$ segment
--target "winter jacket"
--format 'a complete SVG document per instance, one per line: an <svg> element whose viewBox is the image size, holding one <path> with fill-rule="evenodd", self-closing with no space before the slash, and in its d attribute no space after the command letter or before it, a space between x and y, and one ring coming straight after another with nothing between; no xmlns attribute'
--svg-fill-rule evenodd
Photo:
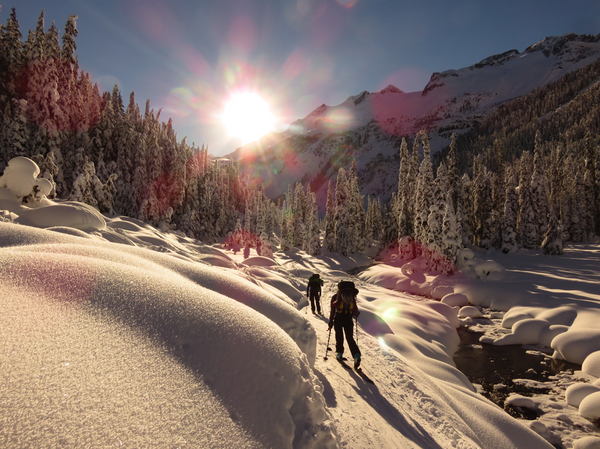
<svg viewBox="0 0 600 449"><path fill-rule="evenodd" d="M315 296L320 296L321 292L321 287L324 283L322 279L313 275L309 279L308 285L307 287L306 294L308 297L311 293Z"/></svg>

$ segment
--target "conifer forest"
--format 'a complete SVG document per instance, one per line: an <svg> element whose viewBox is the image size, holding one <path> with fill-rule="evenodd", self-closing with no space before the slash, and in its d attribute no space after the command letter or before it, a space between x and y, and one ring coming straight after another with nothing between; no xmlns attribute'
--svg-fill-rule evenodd
<svg viewBox="0 0 600 449"><path fill-rule="evenodd" d="M117 85L111 92L102 92L79 65L76 53L76 16L69 17L62 33L53 25L45 27L43 11L36 28L23 37L14 8L0 31L0 174L12 158L23 156L35 160L43 176L53 182L52 198L88 203L106 215L124 215L209 243L224 239L228 247L269 256L274 250L297 248L314 255L325 249L347 255L377 245L381 254L396 254L406 260L421 256L432 270L451 274L461 248L468 244L510 252L520 247L543 250L547 254L561 254L564 244L590 241L600 233L600 60L496 109L469 132L453 138L450 146L432 156L426 130L403 138L399 148L398 187L388 205L360 193L360 176L356 163L339 169L336 180L330 180L324 214L320 213L310 183L292 185L278 200L265 197L264 189L241 175L237 164L210 159L208 147L189 145L185 138L179 141L170 119L165 123L147 100L142 111L132 91L125 101Z"/></svg>

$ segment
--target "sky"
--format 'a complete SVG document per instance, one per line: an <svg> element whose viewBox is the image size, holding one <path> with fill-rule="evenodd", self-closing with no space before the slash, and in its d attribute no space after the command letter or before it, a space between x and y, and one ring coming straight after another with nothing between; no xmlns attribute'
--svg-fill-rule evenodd
<svg viewBox="0 0 600 449"><path fill-rule="evenodd" d="M229 136L221 118L231 96L241 92L254 92L265 100L274 118L273 130L282 132L294 121L304 117L321 104L336 105L365 90L374 92L392 84L407 92L422 91L433 73L470 66L489 56L513 49L521 51L545 37L571 33L600 34L600 3L596 0L539 0L491 2L472 0L414 2L394 0L223 0L219 1L163 0L12 0L2 2L0 21L5 24L11 8L15 7L23 35L35 27L41 11L45 9L45 29L54 21L61 32L69 16L77 14L77 50L80 66L105 92L117 83L126 103L132 90L142 109L147 99L155 110L162 109L161 120L172 118L179 140L187 135L188 143L208 146L211 153L217 155L229 154L241 144L241 140Z"/></svg>
<svg viewBox="0 0 600 449"><path fill-rule="evenodd" d="M562 256L547 256L534 249L509 253L466 248L460 253L457 272L452 276L426 271L419 259L408 262L393 257L371 266L373 251L345 256L333 252L313 257L300 250L274 252L271 258L229 249L218 243L211 245L122 216L104 216L87 204L39 198L39 202L20 203L39 183L37 166L26 158L14 158L0 180L0 361L0 433L7 447L208 447L316 449L400 447L414 449L469 448L502 449L551 448L597 449L600 442L596 423L600 416L600 274L597 269L598 243L568 246ZM535 420L517 420L479 393L483 385L475 386L454 364L453 355L460 350L457 327L486 332L471 349L479 352L472 364L487 365L490 378L513 364L510 356L487 362L485 346L517 345L522 351L519 358L533 358L543 366L570 360L582 368L548 377L547 383L532 379L530 372L513 372L512 381L535 391L531 397L511 391L505 402L535 413ZM310 314L305 293L308 277L317 271L325 282L321 299L325 313L339 281L349 279L348 270L356 273L358 320L355 336L362 355L363 374L341 367L326 346L336 347L328 337L326 317ZM494 383L494 391L510 386Z"/></svg>

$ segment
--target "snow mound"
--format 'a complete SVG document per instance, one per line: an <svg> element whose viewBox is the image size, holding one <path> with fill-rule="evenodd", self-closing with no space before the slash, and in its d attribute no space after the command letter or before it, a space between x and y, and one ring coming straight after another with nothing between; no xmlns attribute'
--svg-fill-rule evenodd
<svg viewBox="0 0 600 449"><path fill-rule="evenodd" d="M440 300L444 297L453 293L454 293L454 291L453 287L449 286L438 286L434 287L431 293L431 297L435 299Z"/></svg>
<svg viewBox="0 0 600 449"><path fill-rule="evenodd" d="M452 293L444 296L441 300L442 303L447 305L451 307L461 307L469 305L468 298L464 294L458 293Z"/></svg>
<svg viewBox="0 0 600 449"><path fill-rule="evenodd" d="M563 359L578 364L583 364L587 356L592 353L600 350L600 330L596 329L590 329L581 328L577 329L572 329L556 336L552 341L552 348L555 349L554 358Z"/></svg>
<svg viewBox="0 0 600 449"><path fill-rule="evenodd" d="M462 318L479 318L483 316L481 312L477 307L471 306L465 306L460 309L458 313L458 316Z"/></svg>
<svg viewBox="0 0 600 449"><path fill-rule="evenodd" d="M15 221L16 223L36 227L44 228L64 226L85 231L101 231L106 227L106 223L102 215L93 207L79 202L77 205L57 204L52 204L47 206L15 212L20 216Z"/></svg>
<svg viewBox="0 0 600 449"><path fill-rule="evenodd" d="M600 437L591 436L587 436L576 440L573 443L573 449L600 449Z"/></svg>
<svg viewBox="0 0 600 449"><path fill-rule="evenodd" d="M267 267L274 266L278 265L278 263L272 259L267 257L261 256L255 256L247 258L243 262L243 264L249 266L260 266Z"/></svg>
<svg viewBox="0 0 600 449"><path fill-rule="evenodd" d="M509 405L515 407L525 408L530 409L536 409L537 407L536 403L531 398L522 396L517 394L513 394L506 399L505 405Z"/></svg>
<svg viewBox="0 0 600 449"><path fill-rule="evenodd" d="M581 402L579 406L579 411L580 415L586 418L593 421L600 419L600 391L589 394Z"/></svg>
<svg viewBox="0 0 600 449"><path fill-rule="evenodd" d="M504 267L495 261L490 260L483 262L479 263L474 266L474 270L477 275L479 279L496 280L496 281L503 280L505 277L506 271Z"/></svg>
<svg viewBox="0 0 600 449"><path fill-rule="evenodd" d="M531 318L519 321L513 326L512 333L501 337L494 342L494 345L499 346L512 344L531 345L539 344L540 342L542 333L550 327L550 323L545 320Z"/></svg>
<svg viewBox="0 0 600 449"><path fill-rule="evenodd" d="M552 341L556 336L568 331L570 327L565 325L550 325L549 327L542 330L540 334L540 339L539 343L547 347L552 347Z"/></svg>
<svg viewBox="0 0 600 449"><path fill-rule="evenodd" d="M174 441L184 441L192 447L211 447L220 440L233 447L254 448L268 447L335 448L335 432L327 411L321 383L312 372L307 357L279 325L229 295L246 294L259 301L258 288L239 278L231 279L214 268L208 276L205 266L185 262L162 253L124 246L100 243L40 229L22 233L19 226L1 223L3 239L14 242L38 239L38 244L0 247L0 263L4 267L0 290L7 292L0 317L0 351L11 356L0 365L0 375L11 378L3 407L14 426L12 436L23 446L86 446L90 440L100 447L114 445L116 436L133 447L172 446ZM216 283L224 287L219 293L214 288ZM43 430L51 424L54 433ZM7 350L22 347L28 351Z"/></svg>
<svg viewBox="0 0 600 449"><path fill-rule="evenodd" d="M591 384L583 383L578 383L569 386L566 391L566 400L568 404L574 407L578 407L582 401L586 397L591 394L600 391L600 387Z"/></svg>
<svg viewBox="0 0 600 449"><path fill-rule="evenodd" d="M10 160L0 179L0 210L5 210L16 215L11 220L15 223L42 228L59 227L68 227L84 231L100 231L106 228L106 222L103 216L95 209L87 204L67 202L59 204L45 198L52 190L52 183L44 178L37 178L40 172L39 167L30 159L23 157L18 157ZM32 197L31 201L25 201L25 197Z"/></svg>
<svg viewBox="0 0 600 449"><path fill-rule="evenodd" d="M595 377L600 379L600 351L596 351L587 356L582 365L582 371Z"/></svg>

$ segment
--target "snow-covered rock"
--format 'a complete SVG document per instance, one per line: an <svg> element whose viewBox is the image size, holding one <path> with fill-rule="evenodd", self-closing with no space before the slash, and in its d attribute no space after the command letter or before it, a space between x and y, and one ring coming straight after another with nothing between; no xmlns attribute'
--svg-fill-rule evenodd
<svg viewBox="0 0 600 449"><path fill-rule="evenodd" d="M460 307L467 306L469 303L468 298L464 294L458 293L452 293L444 296L441 300L441 302L451 307Z"/></svg>
<svg viewBox="0 0 600 449"><path fill-rule="evenodd" d="M573 442L573 449L600 449L600 437L592 436L586 436L578 439Z"/></svg>
<svg viewBox="0 0 600 449"><path fill-rule="evenodd" d="M587 356L584 361L582 365L582 371L595 377L600 379L600 351L595 351Z"/></svg>
<svg viewBox="0 0 600 449"><path fill-rule="evenodd" d="M600 419L600 391L589 394L581 402L579 406L579 413L587 419L594 421Z"/></svg>
<svg viewBox="0 0 600 449"><path fill-rule="evenodd" d="M566 360L578 364L583 364L587 356L592 353L600 350L600 330L596 329L571 329L568 331L560 334L555 337L552 342L552 347L555 351L553 357Z"/></svg>
<svg viewBox="0 0 600 449"><path fill-rule="evenodd" d="M479 318L483 316L481 312L477 307L471 306L466 306L459 309L458 316L462 318Z"/></svg>
<svg viewBox="0 0 600 449"><path fill-rule="evenodd" d="M536 403L531 398L522 396L517 394L512 394L505 400L505 405L509 405L515 407L525 408L530 409L536 409L537 407Z"/></svg>
<svg viewBox="0 0 600 449"><path fill-rule="evenodd" d="M568 387L566 391L566 400L568 404L574 407L579 407L580 403L589 395L600 391L600 387L591 384L585 383L576 383Z"/></svg>

